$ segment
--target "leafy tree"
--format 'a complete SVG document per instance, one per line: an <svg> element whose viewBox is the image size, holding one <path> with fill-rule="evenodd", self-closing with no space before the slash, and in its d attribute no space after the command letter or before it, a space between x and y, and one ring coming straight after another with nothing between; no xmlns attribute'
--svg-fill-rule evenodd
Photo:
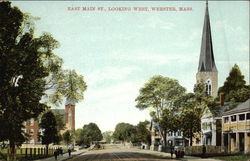
<svg viewBox="0 0 250 161"><path fill-rule="evenodd" d="M46 90L46 79L50 74L58 71L61 65L60 61L55 61L55 56L52 51L60 45L50 34L44 34L38 38L34 37L34 28L31 24L31 19L29 16L25 15L16 7L11 7L11 2L0 2L0 78L0 119L1 127L7 127L4 132L9 135L4 135L4 139L9 141L11 154L10 159L14 159L15 153L15 145L20 145L24 140L24 133L22 132L23 122L31 118L37 118L37 116L48 108L45 104L40 101Z"/></svg>
<svg viewBox="0 0 250 161"><path fill-rule="evenodd" d="M56 119L57 125L57 129L59 133L60 131L65 129L65 119L64 115L60 114L61 113L57 110L53 110L52 112L54 113Z"/></svg>
<svg viewBox="0 0 250 161"><path fill-rule="evenodd" d="M145 84L140 90L140 94L139 95L136 99L137 104L136 107L140 109L152 108L154 110L151 114L151 115L155 121L159 122L161 120L163 121L162 117L163 115L163 111L168 109L168 111L175 111L179 110L175 108L174 103L177 99L185 93L185 88L180 85L179 85L178 81L167 77L165 77L158 75L159 76L154 76L147 81ZM166 124L160 124L160 134L163 139L163 144L166 145L167 129L171 129L171 127L166 127Z"/></svg>
<svg viewBox="0 0 250 161"><path fill-rule="evenodd" d="M239 67L236 63L232 68L229 74L229 75L226 79L223 86L219 88L218 93L223 93L225 97L225 101L231 101L231 99L235 99L236 102L243 102L250 98L250 86L248 85L246 85L246 81L244 80L244 76L241 72Z"/></svg>
<svg viewBox="0 0 250 161"><path fill-rule="evenodd" d="M111 143L111 142L113 138L112 139L113 131L106 131L102 133L103 138L106 142L107 143Z"/></svg>
<svg viewBox="0 0 250 161"><path fill-rule="evenodd" d="M113 134L114 139L119 140L125 142L135 142L136 140L136 127L128 123L118 123L115 128L115 130Z"/></svg>
<svg viewBox="0 0 250 161"><path fill-rule="evenodd" d="M64 132L62 138L63 136L63 140L66 144L67 145L68 145L72 142L73 136L71 132L72 131L66 130L68 131Z"/></svg>
<svg viewBox="0 0 250 161"><path fill-rule="evenodd" d="M208 111L211 104L212 107L214 99L210 96L208 96L206 92L204 83L200 83L196 85L194 89L194 93L188 93L179 98L175 105L179 107L181 109L179 115L179 119L180 123L179 124L184 136L189 138L190 142L190 146L192 146L193 142L193 138L195 134L200 132L201 130L201 119L202 115Z"/></svg>
<svg viewBox="0 0 250 161"><path fill-rule="evenodd" d="M80 128L75 131L75 136L76 140L75 140L77 145L84 145L85 143L85 137L84 139L85 135L84 132L82 128Z"/></svg>
<svg viewBox="0 0 250 161"><path fill-rule="evenodd" d="M1 140L9 140L10 146L11 158L14 159L15 153L15 145L20 145L24 140L24 134L22 130L23 126L22 123L31 118L36 118L44 111L49 108L48 106L48 102L41 101L41 98L47 96L50 102L54 104L61 101L65 97L77 102L83 98L83 92L86 88L86 84L83 80L83 76L79 75L74 71L70 70L63 70L61 67L62 63L62 59L57 56L52 51L60 45L50 34L46 33L39 37L34 37L34 25L32 17L24 14L16 7L12 7L10 2L0 2L0 83L0 127L8 127L5 131L8 135L0 133ZM59 101L55 101L57 97Z"/></svg>
<svg viewBox="0 0 250 161"><path fill-rule="evenodd" d="M54 79L54 85L55 83L53 90L54 88L53 94L49 96L49 101L55 104L61 104L64 99L65 98L75 103L77 103L81 100L83 99L83 92L86 90L87 86L82 75L78 75L75 71L76 70L60 70L53 79Z"/></svg>
<svg viewBox="0 0 250 161"><path fill-rule="evenodd" d="M150 144L151 142L151 135L149 130L148 127L150 123L149 121L145 120L146 121L139 122L136 127L137 142L141 142Z"/></svg>
<svg viewBox="0 0 250 161"><path fill-rule="evenodd" d="M58 131L57 128L57 124L55 116L52 111L49 110L42 115L40 125L39 123L39 127L42 129L42 133L40 137L41 137L42 143L46 145L46 151L48 155L48 148L49 144L54 143L58 143L59 141Z"/></svg>
<svg viewBox="0 0 250 161"><path fill-rule="evenodd" d="M94 123L90 123L88 124L83 126L82 130L78 130L76 135L79 136L80 134L80 138L77 139L78 144L84 145L82 144L84 144L89 146L92 142L97 141L101 141L103 138L101 131L98 126Z"/></svg>

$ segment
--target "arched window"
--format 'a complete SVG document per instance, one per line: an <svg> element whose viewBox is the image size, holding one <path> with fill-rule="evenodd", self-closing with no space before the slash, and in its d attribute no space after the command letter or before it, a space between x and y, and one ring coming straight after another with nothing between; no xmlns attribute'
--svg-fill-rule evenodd
<svg viewBox="0 0 250 161"><path fill-rule="evenodd" d="M210 79L209 78L206 82L206 91L209 96L213 95L212 94L212 83Z"/></svg>

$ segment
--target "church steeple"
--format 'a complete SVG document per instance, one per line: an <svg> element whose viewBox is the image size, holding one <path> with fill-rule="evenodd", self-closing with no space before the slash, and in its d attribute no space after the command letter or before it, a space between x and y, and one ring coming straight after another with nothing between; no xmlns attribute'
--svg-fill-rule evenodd
<svg viewBox="0 0 250 161"><path fill-rule="evenodd" d="M206 0L206 6L204 22L203 28L201 45L200 56L199 62L198 71L196 75L196 79L197 83L203 82L204 84L205 82L206 90L207 94L211 96L216 97L217 96L218 78L218 74L213 53L213 49L211 31L210 22L208 6L208 1Z"/></svg>
<svg viewBox="0 0 250 161"><path fill-rule="evenodd" d="M217 69L215 63L213 52L212 40L211 31L209 14L208 7L208 1L206 0L206 8L204 21L202 37L200 55L199 65L198 68L198 72L217 72Z"/></svg>

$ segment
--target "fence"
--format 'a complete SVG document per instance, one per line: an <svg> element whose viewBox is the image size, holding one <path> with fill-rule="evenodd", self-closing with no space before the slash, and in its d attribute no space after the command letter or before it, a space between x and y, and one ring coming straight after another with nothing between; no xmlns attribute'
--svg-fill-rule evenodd
<svg viewBox="0 0 250 161"><path fill-rule="evenodd" d="M46 148L43 147L39 148L20 148L16 149L16 154L17 158L27 158L23 160L31 160L35 159L44 158L49 156L53 156L54 155L54 151L58 148L57 147L53 147L48 149L48 154L46 154ZM2 154L2 157L6 158L7 154L9 153L9 149L0 149L0 153ZM66 152L65 148L64 151L65 152Z"/></svg>
<svg viewBox="0 0 250 161"><path fill-rule="evenodd" d="M206 147L206 155L221 155L226 154L228 153L227 148L226 146L213 146L209 145L204 147ZM203 147L201 146L188 146L190 147L186 147L184 148L186 156L187 155L194 155L199 156L197 155L202 155L203 151Z"/></svg>

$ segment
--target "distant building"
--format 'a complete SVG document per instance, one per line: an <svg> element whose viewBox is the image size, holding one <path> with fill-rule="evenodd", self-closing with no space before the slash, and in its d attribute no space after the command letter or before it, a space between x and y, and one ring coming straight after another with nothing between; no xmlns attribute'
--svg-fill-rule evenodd
<svg viewBox="0 0 250 161"><path fill-rule="evenodd" d="M65 121L66 129L71 131L75 131L75 103L72 101L67 100L65 106Z"/></svg>
<svg viewBox="0 0 250 161"><path fill-rule="evenodd" d="M222 125L222 145L228 147L228 151L231 152L239 152L250 153L250 99L249 99L245 102L240 104L235 108L228 111L222 113L222 120L223 118Z"/></svg>
<svg viewBox="0 0 250 161"><path fill-rule="evenodd" d="M29 135L28 140L24 142L27 144L40 144L40 141L38 135L39 137L39 121L37 119L33 119L33 118L25 122L23 123L25 124L23 124L25 128L24 127L24 132Z"/></svg>
<svg viewBox="0 0 250 161"><path fill-rule="evenodd" d="M24 127L23 131L29 136L27 141L25 141L25 144L41 144L41 142L39 139L39 134L42 134L42 130L39 127L40 120L39 117L35 119L33 118L24 122ZM75 104L72 103L74 102L66 101L65 108L66 109L52 109L52 112L62 115L64 117L65 125L65 129L59 132L62 133L68 130L73 131L75 130Z"/></svg>

